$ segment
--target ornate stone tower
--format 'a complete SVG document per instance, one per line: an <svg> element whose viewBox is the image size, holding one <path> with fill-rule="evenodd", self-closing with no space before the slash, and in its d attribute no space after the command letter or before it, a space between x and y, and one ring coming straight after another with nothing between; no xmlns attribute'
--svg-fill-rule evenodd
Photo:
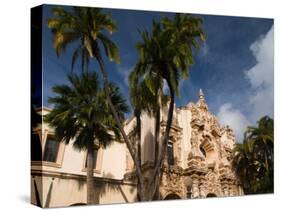
<svg viewBox="0 0 281 212"><path fill-rule="evenodd" d="M242 195L243 192L232 170L231 163L231 155L235 142L235 138L232 130L228 127L221 127L217 119L209 110L203 91L200 88L198 101L179 108L174 107L173 120L170 133L166 156L162 169L162 176L161 174L159 193L161 199L173 199L202 198L216 196L225 196ZM153 132L154 132L154 119L144 114L142 117L143 126L142 147L142 169L149 180L150 173L155 163ZM135 179L133 163L128 156L127 165L127 172L125 175L125 179L131 180ZM167 108L163 108L161 112L161 122L160 137L164 135L166 126ZM129 124L134 125L133 120Z"/></svg>
<svg viewBox="0 0 281 212"><path fill-rule="evenodd" d="M163 167L164 172L160 191L162 198L170 199L175 198L200 198L216 196L225 196L242 195L243 192L232 170L231 163L231 155L235 140L233 132L229 127L221 127L217 119L209 110L202 90L200 88L198 103L191 103L186 106L176 110L176 120L173 124L173 129L178 129L177 133L172 133L171 137L175 136L181 140L172 141L173 144L176 144L173 149L173 156L178 159L171 165L168 160Z"/></svg>

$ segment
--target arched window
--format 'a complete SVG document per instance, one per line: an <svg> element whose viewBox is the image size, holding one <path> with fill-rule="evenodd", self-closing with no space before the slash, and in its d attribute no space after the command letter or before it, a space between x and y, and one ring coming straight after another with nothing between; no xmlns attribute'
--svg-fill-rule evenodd
<svg viewBox="0 0 281 212"><path fill-rule="evenodd" d="M164 199L165 200L171 200L180 199L182 198L178 195L174 193L171 193L167 195Z"/></svg>
<svg viewBox="0 0 281 212"><path fill-rule="evenodd" d="M209 197L217 197L216 194L212 193L208 193L206 197L208 198Z"/></svg>

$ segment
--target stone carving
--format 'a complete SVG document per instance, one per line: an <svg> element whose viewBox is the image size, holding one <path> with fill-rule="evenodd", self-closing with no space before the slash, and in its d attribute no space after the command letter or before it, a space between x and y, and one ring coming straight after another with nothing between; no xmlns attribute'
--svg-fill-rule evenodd
<svg viewBox="0 0 281 212"><path fill-rule="evenodd" d="M175 159L175 164L170 166L164 163L162 168L163 172L160 189L161 196L164 197L168 194L173 194L180 195L182 199L187 197L196 198L203 198L209 195L222 196L237 195L241 194L239 185L232 171L230 157L233 146L235 142L235 138L232 130L228 127L221 127L216 117L210 113L202 90L200 90L198 103L190 103L187 106L177 110L175 114L177 122L173 122L170 134L170 139L173 143ZM178 110L186 110L190 112L191 117L187 119L189 121L187 130L180 127L182 118L178 119L178 115L183 114ZM188 177L191 179L189 190L187 190L184 179ZM164 120L161 124L162 137L166 128ZM190 140L182 140L187 137L183 133L190 133ZM189 145L184 145L184 142L189 142ZM190 148L184 150L183 146Z"/></svg>
<svg viewBox="0 0 281 212"><path fill-rule="evenodd" d="M178 166L173 166L175 167L164 167L162 181L162 186L160 190L160 194L161 192L162 196L166 196L167 193L175 193L180 194L183 198L185 193L185 189L183 181L183 172L182 168Z"/></svg>
<svg viewBox="0 0 281 212"><path fill-rule="evenodd" d="M198 198L200 194L199 185L199 179L197 177L193 177L192 180L193 180L192 191L192 197L194 198Z"/></svg>
<svg viewBox="0 0 281 212"><path fill-rule="evenodd" d="M199 133L195 130L192 131L191 142L191 150L192 156L198 156L200 155L199 148L199 137L198 139L199 135L198 137Z"/></svg>
<svg viewBox="0 0 281 212"><path fill-rule="evenodd" d="M201 178L200 181L199 190L200 188L200 197L206 197L207 187L207 183L205 178Z"/></svg>
<svg viewBox="0 0 281 212"><path fill-rule="evenodd" d="M176 160L177 158L176 163L176 164L180 164L182 161L182 143L181 142L182 140L180 136L179 137L178 135L177 140L178 141L176 146L177 148Z"/></svg>
<svg viewBox="0 0 281 212"><path fill-rule="evenodd" d="M207 186L207 192L206 192L207 194L210 193L218 195L220 195L221 186L217 176L216 172L209 171L205 177L206 178Z"/></svg>
<svg viewBox="0 0 281 212"><path fill-rule="evenodd" d="M191 133L191 152L193 157L188 157L187 167L187 173L192 174L193 183L192 188L192 198L202 197L206 197L206 195L211 194L220 196L237 195L239 194L239 188L235 179L235 177L231 169L230 155L235 139L233 132L229 127L220 127L217 118L209 112L202 90L199 90L199 101L195 104L189 104L187 108L191 111L192 116L191 121L192 132ZM200 150L200 145L203 147L207 155L206 157L202 157ZM204 164L208 171L204 171ZM201 157L198 157L198 152Z"/></svg>

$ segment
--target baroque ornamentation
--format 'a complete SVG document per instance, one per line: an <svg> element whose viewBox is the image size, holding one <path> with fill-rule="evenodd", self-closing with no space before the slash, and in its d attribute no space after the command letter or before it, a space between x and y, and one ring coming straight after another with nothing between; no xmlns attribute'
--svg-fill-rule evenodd
<svg viewBox="0 0 281 212"><path fill-rule="evenodd" d="M164 196L168 193L175 193L179 194L183 197L184 197L185 191L183 180L183 170L181 167L177 166L174 166L170 167L164 167L163 171L162 184L160 191L162 194L162 196Z"/></svg>
<svg viewBox="0 0 281 212"><path fill-rule="evenodd" d="M163 172L161 180L160 193L163 198L168 194L175 194L183 198L189 197L194 198L203 198L212 195L218 196L241 195L241 190L231 168L231 153L235 139L233 132L229 127L221 127L216 117L208 111L208 107L205 101L204 94L200 91L198 103L191 103L181 109L177 109L177 113L173 114L176 116L183 114L180 110L188 111L187 123L182 125L182 118L174 117L178 120L172 124L170 134L170 140L173 144L175 163L169 166L165 161L162 168ZM161 134L163 137L166 126L164 120L161 123ZM185 182L187 177L191 179L188 186ZM188 129L180 128L183 126L188 126Z"/></svg>

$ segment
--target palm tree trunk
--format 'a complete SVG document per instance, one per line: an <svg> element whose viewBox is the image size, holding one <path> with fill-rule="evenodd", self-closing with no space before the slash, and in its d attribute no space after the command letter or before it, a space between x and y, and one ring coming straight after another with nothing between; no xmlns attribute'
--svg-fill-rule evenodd
<svg viewBox="0 0 281 212"><path fill-rule="evenodd" d="M122 124L118 115L111 100L110 95L108 78L103 61L101 57L100 56L96 56L98 62L100 66L104 84L104 88L108 103L113 114L115 120L119 129L126 144L130 154L131 155L135 165L136 169L136 173L138 180L140 188L140 192L139 194L141 201L145 200L144 189L144 181L141 170L141 164L139 163L137 153L135 149L129 140L123 128Z"/></svg>
<svg viewBox="0 0 281 212"><path fill-rule="evenodd" d="M155 148L155 152L154 167L156 166L157 162L157 160L159 152L159 142L160 126L160 108L157 108L156 114L155 117L155 133L154 140ZM153 194L152 198L155 197L155 199L159 200L160 198L160 193L159 189L160 187L160 183L157 183L159 180L158 178L153 181L156 183L155 187L155 193L153 189Z"/></svg>
<svg viewBox="0 0 281 212"><path fill-rule="evenodd" d="M154 198L155 198L154 200L160 200L161 196L160 198L160 188L163 175L163 172L159 171L159 172L158 176L157 174L154 180L154 182L153 189L151 194L152 196L150 197L152 201L153 199ZM161 168L160 169L161 171Z"/></svg>
<svg viewBox="0 0 281 212"><path fill-rule="evenodd" d="M160 125L160 108L158 108L156 113L155 120L155 135L154 139L155 149L155 158L154 162L156 166L156 164L159 152L159 141Z"/></svg>
<svg viewBox="0 0 281 212"><path fill-rule="evenodd" d="M138 111L140 110L136 111L135 116L136 116L137 134L137 141L138 141L137 145L138 157L138 161L141 166L141 124L140 111Z"/></svg>
<svg viewBox="0 0 281 212"><path fill-rule="evenodd" d="M94 152L93 143L91 140L88 144L87 153L87 204L93 204L94 202L94 179L93 175L94 165Z"/></svg>
<svg viewBox="0 0 281 212"><path fill-rule="evenodd" d="M135 112L136 121L137 123L136 122L137 134L137 150L138 162L141 166L141 125L140 110L136 109ZM143 189L139 186L140 184L140 183L138 179L137 193L139 194L143 191L140 190ZM138 194L138 199L141 200L140 195L139 196Z"/></svg>
<svg viewBox="0 0 281 212"><path fill-rule="evenodd" d="M265 139L262 139L262 142L265 148L265 157L264 155L265 159L266 175L267 174L269 173L269 169L268 156L270 153L268 148L267 143Z"/></svg>
<svg viewBox="0 0 281 212"><path fill-rule="evenodd" d="M251 177L249 174L248 169L246 169L246 174L248 182L248 188L247 191L248 189L247 193L249 194L252 194L253 193L252 190Z"/></svg>
<svg viewBox="0 0 281 212"><path fill-rule="evenodd" d="M160 171L166 154L167 146L169 138L169 135L172 123L174 107L174 92L170 83L168 81L168 85L170 89L170 98L171 98L168 111L168 115L166 127L160 153L155 167L154 172L151 179L153 179L149 186L150 187L155 183L157 183L156 188L159 187L160 179L158 180L155 179L158 178L159 178ZM154 191L152 195L151 193L150 199L152 199L154 195Z"/></svg>

